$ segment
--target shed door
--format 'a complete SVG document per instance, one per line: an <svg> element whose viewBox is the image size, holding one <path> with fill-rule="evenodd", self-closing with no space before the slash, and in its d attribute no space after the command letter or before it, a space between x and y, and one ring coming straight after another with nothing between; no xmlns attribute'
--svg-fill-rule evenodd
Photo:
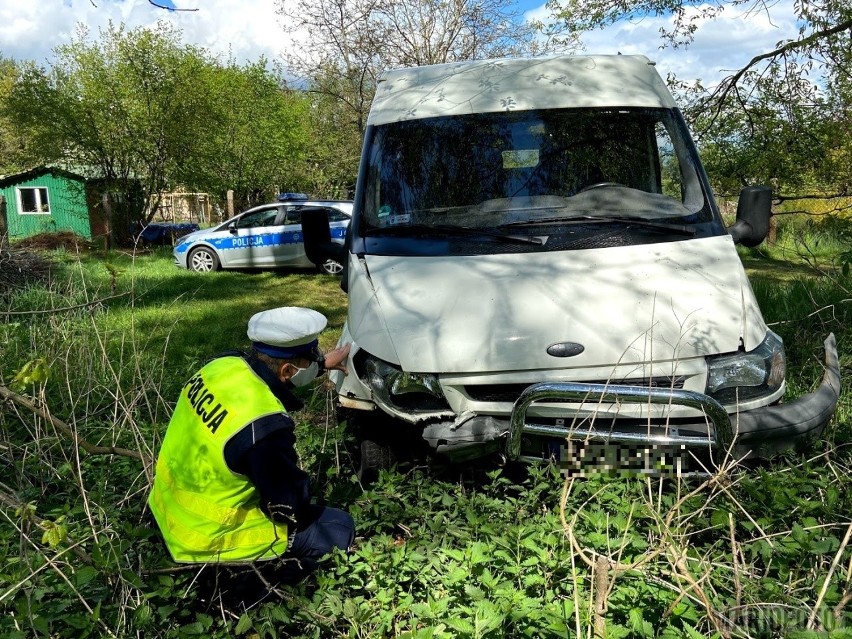
<svg viewBox="0 0 852 639"><path fill-rule="evenodd" d="M0 236L7 236L8 232L7 217L6 209L7 207L6 202L6 198L0 194Z"/></svg>

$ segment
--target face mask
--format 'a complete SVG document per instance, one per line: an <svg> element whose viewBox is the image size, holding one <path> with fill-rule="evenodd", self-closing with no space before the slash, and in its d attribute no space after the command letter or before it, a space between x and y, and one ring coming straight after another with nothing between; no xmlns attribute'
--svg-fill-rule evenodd
<svg viewBox="0 0 852 639"><path fill-rule="evenodd" d="M312 362L308 368L297 368L297 371L288 379L294 386L299 387L307 385L317 377L318 371L318 362Z"/></svg>

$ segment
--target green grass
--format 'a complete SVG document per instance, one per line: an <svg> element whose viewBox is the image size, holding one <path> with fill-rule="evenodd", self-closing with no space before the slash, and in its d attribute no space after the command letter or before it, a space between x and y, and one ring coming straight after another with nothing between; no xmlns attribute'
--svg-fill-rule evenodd
<svg viewBox="0 0 852 639"><path fill-rule="evenodd" d="M775 280L787 280L800 276L808 277L818 276L837 271L850 248L851 232L850 223L846 218L826 215L813 217L801 216L779 217L777 223L777 232L774 243L767 241L752 249L739 249L747 266L759 270L764 277Z"/></svg>
<svg viewBox="0 0 852 639"><path fill-rule="evenodd" d="M346 298L334 278L317 276L309 271L223 271L201 275L174 267L169 252L161 250L135 257L116 253L105 259L98 255L88 255L78 262L70 260L54 280L55 290L34 289L16 297L9 311L67 308L97 300L106 300L92 314L91 307L64 312L55 317L48 314L32 317L16 326L18 340L10 340L5 359L8 365L20 364L29 358L45 354L32 352L31 344L56 342L56 321L88 319L86 329L105 337L103 346L111 359L119 360L131 353L144 366L166 357L171 384L164 391L176 393L180 379L216 353L235 348L247 348L246 324L251 315L266 308L302 304L306 301L329 318L329 325L321 340L323 347L330 347L336 342L345 319ZM53 354L54 358L65 359L61 346Z"/></svg>
<svg viewBox="0 0 852 639"><path fill-rule="evenodd" d="M367 490L355 480L347 435L335 421L329 389L320 387L308 393L308 408L298 416L299 451L318 499L346 507L356 519L358 538L354 552L334 556L316 576L267 603L245 611L204 601L200 585L212 569L175 571L143 507L151 475L136 459L80 454L41 416L6 403L0 414L0 636L7 637L518 637L592 637L597 561L609 566L604 618L608 637L831 636L851 636L848 594L852 589L847 533L852 511L850 400L844 396L837 420L817 446L701 486L697 480L590 479L566 484L555 469L423 466L386 472ZM18 390L37 399L91 442L155 453L179 387L206 358L227 349L247 346L245 324L253 312L278 305L307 305L330 317L322 346L335 344L345 318L346 300L335 279L299 271L195 274L175 268L166 250L138 256L64 255L49 288L34 288L13 297L0 328L0 385L9 386L29 361L45 361ZM821 341L829 331L837 334L844 370L849 372L852 340L848 278L821 275L805 264L745 256L764 315L788 346L790 396L810 391L820 376ZM800 634L818 603L815 614L832 634ZM38 315L11 314L46 309L67 309Z"/></svg>

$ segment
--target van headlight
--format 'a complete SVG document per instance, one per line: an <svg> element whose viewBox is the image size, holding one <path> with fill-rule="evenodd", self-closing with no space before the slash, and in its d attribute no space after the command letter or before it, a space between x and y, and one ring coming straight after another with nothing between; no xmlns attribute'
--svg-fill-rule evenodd
<svg viewBox="0 0 852 639"><path fill-rule="evenodd" d="M782 339L772 331L767 331L767 335L761 344L752 351L708 358L708 376L706 393L721 403L726 404L769 396L781 388L784 382L786 371L784 347Z"/></svg>
<svg viewBox="0 0 852 639"><path fill-rule="evenodd" d="M363 364L363 380L373 393L374 401L391 413L405 412L415 414L432 413L436 411L446 412L449 408L436 374L408 373L403 371L398 367L368 354Z"/></svg>

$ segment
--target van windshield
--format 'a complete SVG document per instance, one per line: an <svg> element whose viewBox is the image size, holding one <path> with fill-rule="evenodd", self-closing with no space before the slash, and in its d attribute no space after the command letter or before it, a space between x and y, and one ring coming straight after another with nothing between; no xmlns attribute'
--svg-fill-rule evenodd
<svg viewBox="0 0 852 639"><path fill-rule="evenodd" d="M363 236L404 235L407 228L415 234L434 226L448 232L453 227L517 232L529 226L538 234L543 226L571 228L574 234L585 224L636 221L646 234L649 226L638 221L659 223L657 227L688 228L714 220L692 145L679 114L669 109L632 108L604 110L598 108L489 113L411 120L376 126L369 151L363 207L359 228Z"/></svg>

